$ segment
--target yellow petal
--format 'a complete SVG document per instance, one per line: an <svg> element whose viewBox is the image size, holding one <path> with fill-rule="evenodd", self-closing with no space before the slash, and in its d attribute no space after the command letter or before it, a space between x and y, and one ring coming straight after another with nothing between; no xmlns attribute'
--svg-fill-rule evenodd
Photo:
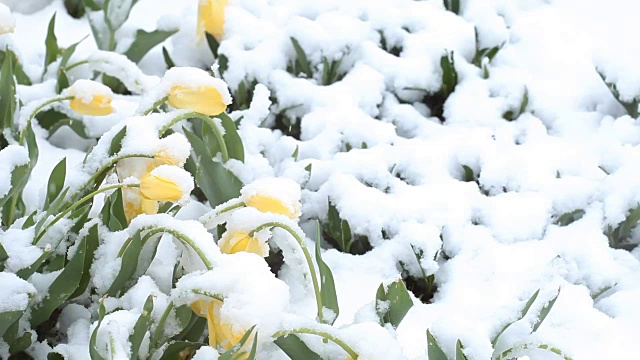
<svg viewBox="0 0 640 360"><path fill-rule="evenodd" d="M293 212L284 204L280 200L276 198L258 194L251 197L246 201L245 200L245 205L252 207L262 212L269 212L284 215L288 217L293 219L297 218L299 214Z"/></svg>
<svg viewBox="0 0 640 360"><path fill-rule="evenodd" d="M198 25L197 29L198 33L198 38L202 39L204 35L204 31L214 36L219 43L222 39L223 33L225 8L227 5L227 0L207 0L205 1L200 1L198 8Z"/></svg>
<svg viewBox="0 0 640 360"><path fill-rule="evenodd" d="M208 302L203 300L199 300L191 304L191 308L198 316L203 317L207 317L207 312Z"/></svg>
<svg viewBox="0 0 640 360"><path fill-rule="evenodd" d="M203 114L211 116L217 115L225 111L227 106L223 101L222 95L220 93L215 87L211 86L185 87L187 86L175 85L177 86L172 87L168 95L168 104L177 109L186 109Z"/></svg>
<svg viewBox="0 0 640 360"><path fill-rule="evenodd" d="M268 252L265 253L262 246L263 242L262 241L243 232L237 232L230 235L224 234L219 243L220 250L224 253L231 254L244 251L245 252L251 252L264 257L268 256Z"/></svg>
<svg viewBox="0 0 640 360"><path fill-rule="evenodd" d="M160 149L154 156L155 161L154 163L155 167L162 165L172 165L177 166L181 165L181 161L174 156L173 155L173 154L169 152L164 149Z"/></svg>
<svg viewBox="0 0 640 360"><path fill-rule="evenodd" d="M165 201L178 201L182 196L182 192L180 188L176 183L158 176L147 174L142 177L140 184L140 190L142 197L148 200Z"/></svg>
<svg viewBox="0 0 640 360"><path fill-rule="evenodd" d="M86 102L81 98L75 97L70 100L70 106L72 110L81 115L103 116L111 114L113 111L111 104L111 97L104 95L94 95L90 101Z"/></svg>

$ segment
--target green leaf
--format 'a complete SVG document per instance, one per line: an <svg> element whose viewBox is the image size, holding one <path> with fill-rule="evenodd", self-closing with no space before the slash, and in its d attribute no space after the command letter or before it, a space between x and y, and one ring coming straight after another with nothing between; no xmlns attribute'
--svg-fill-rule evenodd
<svg viewBox="0 0 640 360"><path fill-rule="evenodd" d="M7 49L0 71L0 118L2 122L2 128L6 131L11 130L13 126L13 117L17 106L16 89L16 84L14 76L14 62L15 56L11 51Z"/></svg>
<svg viewBox="0 0 640 360"><path fill-rule="evenodd" d="M68 77L64 69L60 69L58 72L58 76L56 86L56 92L59 94L65 89L69 87L70 85Z"/></svg>
<svg viewBox="0 0 640 360"><path fill-rule="evenodd" d="M50 20L46 37L45 42L46 49L45 53L44 66L43 73L46 72L47 67L56 60L59 52L59 48L57 43L57 39L55 33L55 25L56 13L54 13Z"/></svg>
<svg viewBox="0 0 640 360"><path fill-rule="evenodd" d="M218 56L219 43L215 37L207 32L205 32L205 37L209 48L214 58L217 58Z"/></svg>
<svg viewBox="0 0 640 360"><path fill-rule="evenodd" d="M255 360L255 358L257 350L258 338L257 333L256 336L254 338L250 352L248 356L246 359L242 359L242 358L238 356L238 360Z"/></svg>
<svg viewBox="0 0 640 360"><path fill-rule="evenodd" d="M585 212L585 211L581 209L578 209L562 214L555 222L556 225L561 226L566 226L580 219L584 216Z"/></svg>
<svg viewBox="0 0 640 360"><path fill-rule="evenodd" d="M442 56L440 62L442 73L442 84L441 91L446 98L452 93L453 93L458 82L458 75L456 70L454 61L453 52L446 51Z"/></svg>
<svg viewBox="0 0 640 360"><path fill-rule="evenodd" d="M464 181L467 182L474 182L476 179L474 172L470 167L466 165L462 165L464 172Z"/></svg>
<svg viewBox="0 0 640 360"><path fill-rule="evenodd" d="M127 128L128 127L124 126L123 127L113 138L111 142L110 147L108 152L108 156L112 156L120 152L122 148L122 141L126 134L126 130Z"/></svg>
<svg viewBox="0 0 640 360"><path fill-rule="evenodd" d="M39 305L32 309L31 324L34 328L50 318L51 314L71 296L77 288L82 277L87 246L86 236L80 242L75 254L56 278L51 284L48 290L48 295Z"/></svg>
<svg viewBox="0 0 640 360"><path fill-rule="evenodd" d="M246 331L239 341L235 344L229 349L219 356L219 360L236 360L236 355L248 340L256 326L254 325Z"/></svg>
<svg viewBox="0 0 640 360"><path fill-rule="evenodd" d="M9 346L9 353L12 355L18 355L19 353L23 353L26 349L30 347L32 343L32 335L30 331L26 331L19 335L19 331L21 330L19 326L19 321L15 321L10 327L4 334L3 339Z"/></svg>
<svg viewBox="0 0 640 360"><path fill-rule="evenodd" d="M376 310L381 320L382 324L389 323L396 329L411 307L413 306L413 302L405 285L401 278L389 284L385 290L384 284L381 284L378 289L376 295Z"/></svg>
<svg viewBox="0 0 640 360"><path fill-rule="evenodd" d="M5 332L9 329L9 327L20 319L24 312L23 310L15 310L17 311L12 311L0 312L0 336L4 336Z"/></svg>
<svg viewBox="0 0 640 360"><path fill-rule="evenodd" d="M154 295L149 295L147 298L143 307L143 311L134 326L133 331L129 337L129 341L131 345L131 355L133 359L139 358L139 353L140 347L145 337L145 334L149 331L152 324L153 324L152 313L154 304L153 303Z"/></svg>
<svg viewBox="0 0 640 360"><path fill-rule="evenodd" d="M296 62L299 66L301 71L305 74L307 78L311 78L313 74L311 68L310 64L306 55L304 51L300 45L297 39L293 37L290 37L293 46L297 57ZM293 74L296 76L299 74Z"/></svg>
<svg viewBox="0 0 640 360"><path fill-rule="evenodd" d="M556 295L548 302L544 305L537 317L536 321L533 326L532 331L532 333L537 331L538 329L546 318L553 307L556 301L560 294L560 289L558 289L558 291Z"/></svg>
<svg viewBox="0 0 640 360"><path fill-rule="evenodd" d="M458 339L456 343L456 360L467 360L467 358L463 351L463 347L461 341Z"/></svg>
<svg viewBox="0 0 640 360"><path fill-rule="evenodd" d="M436 340L431 333L428 328L426 332L427 336L427 344L428 360L448 360L446 355L439 345Z"/></svg>
<svg viewBox="0 0 640 360"><path fill-rule="evenodd" d="M244 162L244 148L242 140L237 130L236 125L230 117L226 113L222 113L216 116L221 119L222 125L225 131L223 138L227 147L229 157Z"/></svg>
<svg viewBox="0 0 640 360"><path fill-rule="evenodd" d="M47 360L65 360L64 356L62 354L55 352L51 352L47 354Z"/></svg>
<svg viewBox="0 0 640 360"><path fill-rule="evenodd" d="M47 194L45 200L44 208L47 209L49 205L60 193L64 186L66 175L66 157L64 157L54 168L51 173L48 182L47 190Z"/></svg>
<svg viewBox="0 0 640 360"><path fill-rule="evenodd" d="M326 263L322 260L320 249L320 243L322 238L320 223L316 221L315 255L317 264L318 264L321 288L320 290L323 307L331 310L336 315L331 319L323 319L326 324L333 325L339 314L339 308L333 275L332 272Z"/></svg>
<svg viewBox="0 0 640 360"><path fill-rule="evenodd" d="M190 317L187 325L178 335L174 336L174 340L180 340L192 342L196 342L201 339L205 329L207 326L207 322L206 318L197 316L193 312L190 307L186 306L177 309L176 313L179 319L181 311L183 317L188 309Z"/></svg>
<svg viewBox="0 0 640 360"><path fill-rule="evenodd" d="M70 300L81 295L85 292L87 288L91 278L90 271L91 266L93 262L95 252L99 244L99 240L98 225L94 224L88 231L83 241L86 241L86 248L84 261L82 271L82 275L77 287L73 293L69 297Z"/></svg>
<svg viewBox="0 0 640 360"><path fill-rule="evenodd" d="M163 45L162 50L163 58L165 62L167 69L169 69L176 66L175 65L175 64L171 58L166 48Z"/></svg>
<svg viewBox="0 0 640 360"><path fill-rule="evenodd" d="M53 126L51 126L49 130L48 138L50 138L61 128L65 126L69 127L72 131L80 137L84 139L91 139L93 138L87 135L84 123L80 120L70 118L66 118L56 122Z"/></svg>
<svg viewBox="0 0 640 360"><path fill-rule="evenodd" d="M213 161L207 153L206 147L202 141L190 131L184 129L187 137L192 146L193 151L196 155L195 162L197 166L197 170L195 176L195 180L197 184L201 189L212 207L214 207L222 203L239 196L243 184L234 174L224 167L221 163Z"/></svg>
<svg viewBox="0 0 640 360"><path fill-rule="evenodd" d="M177 341L172 343L167 347L162 356L159 360L174 360L184 358L180 355L188 352L191 354L195 353L196 350L203 346L203 344L195 342L181 341Z"/></svg>
<svg viewBox="0 0 640 360"><path fill-rule="evenodd" d="M21 269L16 272L16 275L25 280L27 280L31 275L37 271L44 262L44 261L48 259L53 251L53 249L44 249L43 252L29 267Z"/></svg>
<svg viewBox="0 0 640 360"><path fill-rule="evenodd" d="M135 63L139 63L146 53L152 49L152 48L166 40L167 38L176 33L178 29L166 31L160 30L155 30L150 32L140 29L136 33L134 41L129 48L124 54L128 58Z"/></svg>
<svg viewBox="0 0 640 360"><path fill-rule="evenodd" d="M82 0L83 2L84 7L87 8L92 11L97 11L102 10L102 7L95 2L95 0Z"/></svg>
<svg viewBox="0 0 640 360"><path fill-rule="evenodd" d="M114 232L122 230L127 227L127 222L126 217L124 211L124 207L122 189L118 189L109 197L111 198L109 212L109 221L107 225L110 231Z"/></svg>
<svg viewBox="0 0 640 360"><path fill-rule="evenodd" d="M8 259L8 254L0 242L0 272L4 271L5 265L6 260ZM1 337L1 333L0 335Z"/></svg>
<svg viewBox="0 0 640 360"><path fill-rule="evenodd" d="M89 352L91 360L106 360L100 353L97 347L97 334L105 315L106 311L104 304L104 299L101 299L99 309L99 320L97 325L94 329L91 335L90 339L89 348Z"/></svg>
<svg viewBox="0 0 640 360"><path fill-rule="evenodd" d="M84 7L82 1L83 0L64 0L64 4L68 14L74 18L78 19L83 17L85 13Z"/></svg>
<svg viewBox="0 0 640 360"><path fill-rule="evenodd" d="M320 356L309 348L297 335L293 334L288 335L279 337L274 342L290 359L295 360L323 360Z"/></svg>
<svg viewBox="0 0 640 360"><path fill-rule="evenodd" d="M520 320L525 317L531 307L539 295L540 289L538 289L530 298L526 303L522 310L519 318L505 325L501 330L494 338L491 343L494 348L495 348L500 336L514 323Z"/></svg>
<svg viewBox="0 0 640 360"><path fill-rule="evenodd" d="M88 37L88 35L84 37L79 41L71 45L67 48L63 50L60 63L60 69L63 70L65 69L71 57L74 53L78 45Z"/></svg>
<svg viewBox="0 0 640 360"><path fill-rule="evenodd" d="M109 288L106 295L114 296L122 291L127 281L129 281L134 274L137 266L139 257L142 247L142 243L140 233L137 232L125 242L120 250L121 266L118 274Z"/></svg>

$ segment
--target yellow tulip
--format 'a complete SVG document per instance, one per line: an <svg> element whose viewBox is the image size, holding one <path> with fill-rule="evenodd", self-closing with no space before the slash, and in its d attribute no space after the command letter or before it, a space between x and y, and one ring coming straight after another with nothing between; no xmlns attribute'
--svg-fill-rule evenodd
<svg viewBox="0 0 640 360"><path fill-rule="evenodd" d="M227 0L200 0L198 8L198 23L197 30L199 39L203 38L205 31L215 37L218 42L220 42L223 35L225 8L227 5Z"/></svg>
<svg viewBox="0 0 640 360"><path fill-rule="evenodd" d="M140 195L140 190L136 188L125 188L124 191L124 213L126 218L129 224L135 217L141 214L156 214L158 211L158 202L154 200L150 200L146 199Z"/></svg>
<svg viewBox="0 0 640 360"><path fill-rule="evenodd" d="M148 200L163 201L176 201L182 198L183 194L181 188L176 183L161 177L149 173L144 175L140 181L140 192L143 198Z"/></svg>
<svg viewBox="0 0 640 360"><path fill-rule="evenodd" d="M225 111L227 106L224 102L221 94L214 86L204 86L190 87L179 85L177 85L172 87L168 95L168 104L177 109L186 109L203 114L211 116L217 115Z"/></svg>
<svg viewBox="0 0 640 360"><path fill-rule="evenodd" d="M292 219L298 218L299 214L299 209L295 209L293 211L287 206L283 202L276 198L258 194L252 196L247 200L245 201L245 205L252 207L262 212L269 212L284 215Z"/></svg>
<svg viewBox="0 0 640 360"><path fill-rule="evenodd" d="M111 104L111 97L104 95L93 95L90 101L86 102L84 98L75 97L70 100L70 106L72 110L81 115L103 116L111 114L113 111Z"/></svg>
<svg viewBox="0 0 640 360"><path fill-rule="evenodd" d="M207 320L209 335L209 345L215 348L221 348L226 351L239 342L246 331L233 331L231 324L224 322L220 319L220 310L222 306L222 301L214 299L209 301L200 300L195 302L191 306L192 310L199 316L207 318Z"/></svg>
<svg viewBox="0 0 640 360"><path fill-rule="evenodd" d="M265 249L264 242L255 237L251 237L249 234L242 232L237 232L233 233L225 233L222 237L218 244L222 253L233 254L239 252L249 252L257 254L263 257L268 256L268 249L266 252Z"/></svg>

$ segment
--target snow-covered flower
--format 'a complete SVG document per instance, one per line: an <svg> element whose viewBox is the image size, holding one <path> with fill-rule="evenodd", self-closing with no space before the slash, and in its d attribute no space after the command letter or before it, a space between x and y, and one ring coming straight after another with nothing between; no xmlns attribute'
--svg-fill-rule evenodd
<svg viewBox="0 0 640 360"><path fill-rule="evenodd" d="M0 2L0 35L9 33L13 33L15 28L16 23L15 19L12 14L10 9L4 4Z"/></svg>
<svg viewBox="0 0 640 360"><path fill-rule="evenodd" d="M76 81L73 85L66 90L66 95L73 96L70 100L70 107L77 113L83 115L102 116L111 114L113 110L111 103L113 96L111 89L100 83L94 81L83 79L81 79Z"/></svg>
<svg viewBox="0 0 640 360"><path fill-rule="evenodd" d="M227 5L227 0L200 0L198 8L198 23L197 30L199 39L204 38L204 32L208 33L215 37L217 41L221 41L223 35L225 8Z"/></svg>
<svg viewBox="0 0 640 360"><path fill-rule="evenodd" d="M299 185L291 179L285 178L261 178L245 186L241 191L241 199L246 206L252 207L262 212L269 212L284 215L292 219L298 218L301 213L300 209L301 207L300 200L301 194Z"/></svg>
<svg viewBox="0 0 640 360"><path fill-rule="evenodd" d="M221 252L231 254L244 251L254 253L264 257L268 256L269 252L269 247L265 240L263 240L256 236L251 236L245 232L237 231L239 232L225 232L218 243Z"/></svg>
<svg viewBox="0 0 640 360"><path fill-rule="evenodd" d="M181 201L187 200L190 193L193 188L193 180L190 174L183 169L179 167L171 165L161 165L142 177L140 180L140 192L143 198L148 200L165 201Z"/></svg>
<svg viewBox="0 0 640 360"><path fill-rule="evenodd" d="M192 310L199 316L207 318L209 337L209 345L215 348L220 348L227 350L239 342L246 331L234 331L233 325L222 320L220 314L220 310L222 306L222 301L215 299L209 300L211 301L199 300L195 302L191 305Z"/></svg>
<svg viewBox="0 0 640 360"><path fill-rule="evenodd" d="M225 111L227 106L222 96L216 87L212 86L198 86L192 87L180 85L176 85L171 88L168 95L168 104L177 109L188 109L203 114L212 116L217 115Z"/></svg>

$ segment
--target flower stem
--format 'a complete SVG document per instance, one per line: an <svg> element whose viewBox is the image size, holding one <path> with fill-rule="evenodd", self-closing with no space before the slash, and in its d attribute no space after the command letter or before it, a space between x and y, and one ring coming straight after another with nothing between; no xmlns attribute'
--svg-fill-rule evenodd
<svg viewBox="0 0 640 360"><path fill-rule="evenodd" d="M111 190L126 187L137 187L140 185L134 184L123 184L119 183L101 188L87 195L81 199L74 203L56 216L34 239L33 244L37 244L38 242L51 227L63 218L63 217L76 208L82 205L87 201L91 199L95 196L101 193Z"/></svg>
<svg viewBox="0 0 640 360"><path fill-rule="evenodd" d="M87 60L84 60L77 62L67 66L65 70L66 71L68 72L69 71L76 67L86 64L87 64L91 61Z"/></svg>
<svg viewBox="0 0 640 360"><path fill-rule="evenodd" d="M207 257L201 249L195 244L193 240L184 234L174 229L166 227L147 227L139 230L144 231L149 230L153 234L161 233L162 232L170 234L183 243L183 245L187 246L193 249L201 260L207 269L208 270L212 270L213 266Z"/></svg>
<svg viewBox="0 0 640 360"><path fill-rule="evenodd" d="M24 145L26 134L26 130L30 125L33 119L38 113L45 108L53 103L72 99L75 97L68 95L66 96L57 96L47 100L43 102L34 109L29 116L27 120L25 128L20 132L19 141L19 145Z"/></svg>
<svg viewBox="0 0 640 360"><path fill-rule="evenodd" d="M164 311L159 321L155 331L151 339L150 344L150 349L155 349L157 346L161 336L164 334L164 327L167 319L174 307L173 301L170 301Z"/></svg>
<svg viewBox="0 0 640 360"><path fill-rule="evenodd" d="M170 121L162 127L159 131L159 136L162 136L167 130L180 121L190 118L197 118L202 120L211 126L213 130L217 140L220 146L220 150L222 154L223 162L227 162L229 159L228 150L221 131L217 124L208 116L199 113L193 112L185 113L178 116Z"/></svg>
<svg viewBox="0 0 640 360"><path fill-rule="evenodd" d="M136 112L139 113L142 115L147 115L151 113L157 108L167 101L168 100L168 96L166 96L153 103L152 107L148 108L141 112Z"/></svg>
<svg viewBox="0 0 640 360"><path fill-rule="evenodd" d="M298 328L298 329L278 331L272 335L272 338L276 339L282 336L285 336L291 334L311 334L320 336L335 343L348 353L350 357L354 360L358 358L358 353L355 351L343 341L335 336L326 332L319 330L308 328Z"/></svg>
<svg viewBox="0 0 640 360"><path fill-rule="evenodd" d="M323 312L323 307L319 284L311 256L304 242L304 238L287 225L279 222L270 222L263 224L250 232L249 236L253 236L257 232L267 228L278 227L283 229L292 235L300 246L304 254L310 272L315 295L316 299L318 320L322 323L324 323Z"/></svg>
<svg viewBox="0 0 640 360"><path fill-rule="evenodd" d="M199 289L193 289L192 292L196 294L205 296L224 302L224 297L221 295L212 293Z"/></svg>

